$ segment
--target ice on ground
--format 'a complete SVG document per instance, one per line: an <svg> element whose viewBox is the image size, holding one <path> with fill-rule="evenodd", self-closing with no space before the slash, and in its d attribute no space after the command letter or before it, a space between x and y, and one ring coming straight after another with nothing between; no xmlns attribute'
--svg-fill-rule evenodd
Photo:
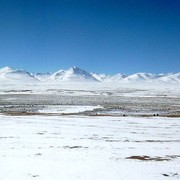
<svg viewBox="0 0 180 180"><path fill-rule="evenodd" d="M180 179L180 131L179 118L141 118L119 117L85 117L72 116L68 117L54 116L6 116L0 115L0 145L1 149L0 154L0 179L7 180L12 180L16 179L21 180L31 179L48 180L77 180L111 180L139 180L144 179L149 180Z"/></svg>
<svg viewBox="0 0 180 180"><path fill-rule="evenodd" d="M72 106L64 105L55 106L51 105L53 106L44 106L44 108L39 110L38 111L38 112L43 113L62 113L60 114L67 113L78 113L88 111L93 111L95 109L100 109L98 108L102 109L104 107L97 105L99 106L79 106L75 105L77 106L70 105Z"/></svg>

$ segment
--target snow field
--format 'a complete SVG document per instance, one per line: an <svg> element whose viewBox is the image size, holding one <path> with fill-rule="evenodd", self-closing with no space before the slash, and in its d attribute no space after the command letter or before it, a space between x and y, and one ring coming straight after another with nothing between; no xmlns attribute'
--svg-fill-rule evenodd
<svg viewBox="0 0 180 180"><path fill-rule="evenodd" d="M0 145L1 149L0 154L0 179L7 180L12 180L16 179L21 180L31 179L54 180L74 180L78 179L85 180L90 180L94 179L99 180L119 180L144 179L148 180L157 179L176 179L180 178L180 143L179 118L147 118L113 117L83 117L73 116L69 117L53 116L6 116L0 115ZM125 159L134 156L148 156L152 158L157 158L157 160L147 160ZM163 158L167 160L158 161L158 158Z"/></svg>

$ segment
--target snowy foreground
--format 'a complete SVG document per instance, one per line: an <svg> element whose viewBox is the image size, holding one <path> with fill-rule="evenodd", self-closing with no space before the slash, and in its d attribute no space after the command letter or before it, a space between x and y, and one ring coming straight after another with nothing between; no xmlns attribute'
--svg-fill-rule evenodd
<svg viewBox="0 0 180 180"><path fill-rule="evenodd" d="M180 129L179 118L144 118L122 117L98 117L76 116L14 116L8 116L0 115L0 168L1 166L0 177L1 180L23 180L30 179L53 180L115 180L140 180L180 179Z"/></svg>

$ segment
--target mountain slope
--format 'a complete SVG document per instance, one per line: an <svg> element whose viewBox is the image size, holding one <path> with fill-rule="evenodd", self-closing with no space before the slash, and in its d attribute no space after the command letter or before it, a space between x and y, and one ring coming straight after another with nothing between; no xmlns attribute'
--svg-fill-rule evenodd
<svg viewBox="0 0 180 180"><path fill-rule="evenodd" d="M33 73L30 75L37 79L41 81L47 81L45 80L49 79L49 77L53 74L49 73Z"/></svg>
<svg viewBox="0 0 180 180"><path fill-rule="evenodd" d="M147 81L151 81L159 78L161 76L159 75L148 73L135 73L137 74L133 74L128 76L123 80L126 82L138 82Z"/></svg>
<svg viewBox="0 0 180 180"><path fill-rule="evenodd" d="M110 75L102 74L92 73L92 76L102 82L118 82L125 78L126 77L128 76L120 73L114 75Z"/></svg>
<svg viewBox="0 0 180 180"><path fill-rule="evenodd" d="M36 79L32 76L27 71L23 70L15 70L9 67L5 67L1 69L0 70L0 81L20 81L24 82L37 81L37 79Z"/></svg>
<svg viewBox="0 0 180 180"><path fill-rule="evenodd" d="M170 74L166 76L160 77L159 80L164 82L171 83L180 83L180 73L175 73L177 74Z"/></svg>
<svg viewBox="0 0 180 180"><path fill-rule="evenodd" d="M84 70L77 67L73 67L67 70L68 71L62 70L58 71L52 74L49 78L49 79L59 81L76 81L74 82L81 81L97 81L95 82L99 81L95 78L89 73Z"/></svg>

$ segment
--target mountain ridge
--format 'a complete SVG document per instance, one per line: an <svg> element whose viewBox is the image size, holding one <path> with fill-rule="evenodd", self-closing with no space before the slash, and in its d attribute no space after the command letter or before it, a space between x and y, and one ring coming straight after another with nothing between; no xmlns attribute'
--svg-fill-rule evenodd
<svg viewBox="0 0 180 180"><path fill-rule="evenodd" d="M62 70L62 69L53 73L30 73L25 70L20 69L14 69L10 67L6 66L6 67L0 69L0 81L3 80L9 80L14 81L12 80L25 81L42 81L65 82L117 82L126 83L147 82L154 82L175 83L180 83L180 72L178 73L157 74L139 72L134 74L128 75L120 73L113 75L104 74L98 73L90 73L85 70L75 66L72 67L67 70Z"/></svg>

